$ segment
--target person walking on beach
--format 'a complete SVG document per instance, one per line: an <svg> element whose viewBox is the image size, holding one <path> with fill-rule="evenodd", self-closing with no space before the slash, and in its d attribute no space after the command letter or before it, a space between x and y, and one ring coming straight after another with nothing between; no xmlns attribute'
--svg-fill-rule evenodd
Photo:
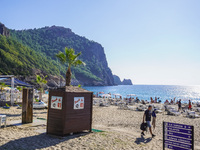
<svg viewBox="0 0 200 150"><path fill-rule="evenodd" d="M191 101L189 99L189 103L188 110L191 110L192 108Z"/></svg>
<svg viewBox="0 0 200 150"><path fill-rule="evenodd" d="M178 111L181 110L181 98L178 103Z"/></svg>
<svg viewBox="0 0 200 150"><path fill-rule="evenodd" d="M152 138L156 136L152 133L151 123L151 119L152 111L151 113L152 107L153 106L149 105L147 110L145 112L143 116L143 124L146 120L147 126L148 128L149 126L149 130L152 136ZM144 132L143 130L141 134L144 136L145 135Z"/></svg>

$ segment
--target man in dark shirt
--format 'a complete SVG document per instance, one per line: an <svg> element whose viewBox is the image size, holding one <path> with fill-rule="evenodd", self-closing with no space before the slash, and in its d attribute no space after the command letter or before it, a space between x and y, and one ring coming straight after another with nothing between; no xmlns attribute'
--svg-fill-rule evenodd
<svg viewBox="0 0 200 150"><path fill-rule="evenodd" d="M147 125L149 128L150 132L152 136L152 138L156 136L152 133L151 124L151 117L152 113L151 109L152 111L152 107L153 106L149 105L147 110L145 112L143 116L143 124L145 120L147 124ZM144 132L143 130L141 134L144 135L145 135Z"/></svg>

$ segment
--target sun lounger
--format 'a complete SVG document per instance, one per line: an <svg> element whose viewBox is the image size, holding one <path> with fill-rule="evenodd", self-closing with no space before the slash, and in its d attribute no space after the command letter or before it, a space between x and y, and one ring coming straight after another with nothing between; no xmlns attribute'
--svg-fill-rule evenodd
<svg viewBox="0 0 200 150"><path fill-rule="evenodd" d="M164 111L160 110L157 110L156 108L155 112L158 113L162 113Z"/></svg>
<svg viewBox="0 0 200 150"><path fill-rule="evenodd" d="M175 109L176 108L169 105L165 105L164 107L166 112L167 111L171 109Z"/></svg>
<svg viewBox="0 0 200 150"><path fill-rule="evenodd" d="M145 105L138 105L137 110L142 111L143 111L147 109Z"/></svg>
<svg viewBox="0 0 200 150"><path fill-rule="evenodd" d="M168 116L169 115L179 116L181 113L174 109L168 109L167 112Z"/></svg>
<svg viewBox="0 0 200 150"><path fill-rule="evenodd" d="M41 101L42 102L34 102L33 104L33 108L36 109L43 109L48 107L49 106L45 103Z"/></svg>
<svg viewBox="0 0 200 150"><path fill-rule="evenodd" d="M188 111L188 117L195 118L199 118L200 116L199 115L194 112L196 111Z"/></svg>
<svg viewBox="0 0 200 150"><path fill-rule="evenodd" d="M135 110L135 107L133 106L127 106L129 110Z"/></svg>

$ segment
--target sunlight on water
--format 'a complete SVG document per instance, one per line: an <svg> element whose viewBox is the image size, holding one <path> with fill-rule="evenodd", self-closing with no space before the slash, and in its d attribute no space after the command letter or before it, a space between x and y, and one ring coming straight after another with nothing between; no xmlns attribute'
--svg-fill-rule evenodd
<svg viewBox="0 0 200 150"><path fill-rule="evenodd" d="M190 100L188 99L195 100L200 100L200 86L186 86L168 85L122 85L118 86L85 86L84 88L88 90L93 91L95 95L98 92L110 93L113 94L118 93L122 95L124 97L126 97L127 94L136 94L139 99L150 100L150 97L160 97L162 101L166 100L167 99L172 99L175 97L179 99L180 98L184 100Z"/></svg>

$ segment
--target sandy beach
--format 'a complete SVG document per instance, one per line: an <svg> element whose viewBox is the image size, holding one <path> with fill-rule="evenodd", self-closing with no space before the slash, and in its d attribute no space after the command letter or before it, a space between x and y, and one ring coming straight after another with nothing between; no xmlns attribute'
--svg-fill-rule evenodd
<svg viewBox="0 0 200 150"><path fill-rule="evenodd" d="M145 150L162 150L162 137L163 133L162 126L163 121L170 122L185 124L194 126L195 133L194 137L195 141L195 150L200 150L200 118L187 118L182 115L176 116L167 115L166 112L158 114L157 115L156 129L152 131L156 134L156 137L152 139L149 132L145 132L146 136L141 137L140 125L142 121L143 112L138 111L134 110L124 110L120 109L116 106L103 107L95 106L93 108L93 123L92 128L104 131L104 132L83 133L65 136L66 137L59 137L45 134L46 124L46 120L43 120L44 124L28 126L21 125L17 126L8 125L17 120L21 120L21 109L17 109L16 107L11 107L11 109L6 109L0 108L0 114L7 114L7 121L8 127L0 129L0 150L33 150L37 149L54 150L86 149L109 150L113 149L116 150L124 149ZM33 119L34 117L34 122L42 118L47 119L47 109L40 110L34 110Z"/></svg>

